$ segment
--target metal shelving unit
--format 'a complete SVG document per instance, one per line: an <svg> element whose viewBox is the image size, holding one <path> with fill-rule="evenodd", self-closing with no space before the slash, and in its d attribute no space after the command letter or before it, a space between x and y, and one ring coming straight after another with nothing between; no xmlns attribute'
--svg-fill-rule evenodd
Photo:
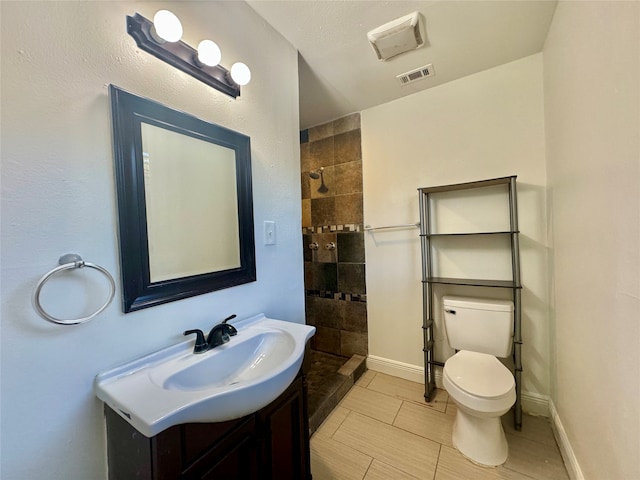
<svg viewBox="0 0 640 480"><path fill-rule="evenodd" d="M430 401L435 391L435 366L444 366L443 362L436 361L434 357L434 318L433 285L438 284L492 288L511 289L514 306L514 324L513 351L514 375L516 386L516 401L514 407L514 425L517 430L521 429L522 420L521 397L521 375L522 371L521 354L522 339L521 334L521 297L519 239L517 208L516 175L486 180L442 186L419 188L420 231L422 258L423 312L423 325L425 376L425 400ZM455 278L446 278L434 276L432 239L439 238L467 236L476 237L491 235L508 236L510 240L512 276L510 280L498 280ZM508 191L509 219L510 227L508 231L494 231L467 233L440 233L432 232L432 212L431 207L434 194L491 187L503 185Z"/></svg>

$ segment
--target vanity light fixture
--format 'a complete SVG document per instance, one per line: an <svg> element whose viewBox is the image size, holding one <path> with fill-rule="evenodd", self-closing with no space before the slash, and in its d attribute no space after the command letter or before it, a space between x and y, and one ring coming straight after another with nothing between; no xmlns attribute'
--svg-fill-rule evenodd
<svg viewBox="0 0 640 480"><path fill-rule="evenodd" d="M133 16L127 16L127 31L135 40L139 48L151 54L208 85L234 98L240 97L240 87L249 83L251 76L250 69L244 64L240 62L234 63L230 71L219 64L221 57L220 49L216 43L210 40L203 40L198 46L197 51L181 40L183 30L179 19L171 12L167 10L160 10L154 16L154 22L150 21L138 13Z"/></svg>

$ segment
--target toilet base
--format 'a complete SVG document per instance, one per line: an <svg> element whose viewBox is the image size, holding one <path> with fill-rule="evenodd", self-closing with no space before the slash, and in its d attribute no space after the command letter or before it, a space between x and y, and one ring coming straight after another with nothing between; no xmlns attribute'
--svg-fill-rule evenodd
<svg viewBox="0 0 640 480"><path fill-rule="evenodd" d="M475 463L485 466L501 466L508 458L508 446L505 434L499 416L493 417L480 417L471 415L458 408L453 428L452 439L454 446L466 457Z"/></svg>

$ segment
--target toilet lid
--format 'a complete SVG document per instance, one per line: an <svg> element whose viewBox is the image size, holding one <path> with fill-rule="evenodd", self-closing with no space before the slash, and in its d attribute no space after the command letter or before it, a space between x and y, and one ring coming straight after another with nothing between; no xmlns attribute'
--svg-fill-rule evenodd
<svg viewBox="0 0 640 480"><path fill-rule="evenodd" d="M516 385L512 374L496 357L487 354L462 350L446 361L444 369L450 380L461 389L472 395L487 397L497 397L507 394Z"/></svg>

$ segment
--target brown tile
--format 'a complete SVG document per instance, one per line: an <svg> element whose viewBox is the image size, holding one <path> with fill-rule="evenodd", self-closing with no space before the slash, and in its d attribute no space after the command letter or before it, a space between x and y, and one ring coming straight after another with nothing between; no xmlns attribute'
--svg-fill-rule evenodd
<svg viewBox="0 0 640 480"><path fill-rule="evenodd" d="M309 171L313 171L323 167L334 165L334 137L329 137L321 140L310 142Z"/></svg>
<svg viewBox="0 0 640 480"><path fill-rule="evenodd" d="M337 248L329 249L326 246L333 243L334 247L337 243L337 233L323 233L321 234L314 234L312 237L312 241L318 243L319 248L313 252L313 257L314 261L325 263L337 263Z"/></svg>
<svg viewBox="0 0 640 480"><path fill-rule="evenodd" d="M337 264L333 263L323 263L311 262L309 267L312 271L311 278L312 282L310 286L305 287L309 289L324 291L329 291L333 292L338 291L337 274Z"/></svg>
<svg viewBox="0 0 640 480"><path fill-rule="evenodd" d="M327 197L325 198L317 198L311 200L311 220L313 226L334 225L336 224L336 208L335 197Z"/></svg>
<svg viewBox="0 0 640 480"><path fill-rule="evenodd" d="M337 237L338 262L360 263L365 263L364 232L354 232L352 233L339 233Z"/></svg>
<svg viewBox="0 0 640 480"><path fill-rule="evenodd" d="M312 338L312 348L324 352L330 353L336 355L340 355L340 331L336 329L318 326L317 325L315 334Z"/></svg>
<svg viewBox="0 0 640 480"><path fill-rule="evenodd" d="M362 294L366 293L365 270L365 264L347 263L337 263L338 281L338 291L347 293Z"/></svg>
<svg viewBox="0 0 640 480"><path fill-rule="evenodd" d="M362 160L361 138L361 134L360 130L354 130L352 131L333 136L334 142L334 164L344 163L358 161Z"/></svg>
<svg viewBox="0 0 640 480"><path fill-rule="evenodd" d="M363 189L362 168L362 161L352 161L354 162L343 163L332 167L332 172L333 178L331 184L334 185L335 194L339 195L355 193L362 193Z"/></svg>
<svg viewBox="0 0 640 480"><path fill-rule="evenodd" d="M312 227L311 206L311 199L303 199L302 202L302 216L301 227Z"/></svg>
<svg viewBox="0 0 640 480"><path fill-rule="evenodd" d="M309 168L310 162L310 147L309 143L304 143L300 145L300 156L301 172L307 172L311 169Z"/></svg>
<svg viewBox="0 0 640 480"><path fill-rule="evenodd" d="M344 315L344 304L345 302L329 298L314 297L310 303L310 307L307 312L307 318L313 321L313 325L317 325L332 328L339 329Z"/></svg>
<svg viewBox="0 0 640 480"><path fill-rule="evenodd" d="M365 333L359 333L342 330L340 339L341 343L341 355L348 357L355 354L367 356L368 352L368 335Z"/></svg>
<svg viewBox="0 0 640 480"><path fill-rule="evenodd" d="M307 171L302 171L301 176L301 198L303 199L307 199L311 198L310 181L309 172Z"/></svg>
<svg viewBox="0 0 640 480"><path fill-rule="evenodd" d="M312 235L305 234L301 236L303 237L302 238L303 246L302 244L303 252L303 260L306 262L311 262L313 259L313 251L310 247L309 249L309 244L313 241L312 239Z"/></svg>
<svg viewBox="0 0 640 480"><path fill-rule="evenodd" d="M340 374L351 377L356 381L366 370L366 358L361 355L352 355L349 359L338 371Z"/></svg>
<svg viewBox="0 0 640 480"><path fill-rule="evenodd" d="M309 429L311 436L319 428L322 423L331 413L337 406L338 400L335 394L327 396L317 396L313 397L309 393L308 411L309 409Z"/></svg>
<svg viewBox="0 0 640 480"><path fill-rule="evenodd" d="M349 301L345 303L344 313L340 329L348 331L362 333L368 333L366 302L359 302Z"/></svg>
<svg viewBox="0 0 640 480"><path fill-rule="evenodd" d="M334 135L334 126L333 122L329 122L324 124L313 127L308 129L309 142L320 140Z"/></svg>
<svg viewBox="0 0 640 480"><path fill-rule="evenodd" d="M333 121L333 134L336 135L361 128L361 124L360 113L356 113L343 117Z"/></svg>
<svg viewBox="0 0 640 480"><path fill-rule="evenodd" d="M362 193L356 193L352 194L341 195L335 198L335 223L342 224L359 224L363 223L363 204Z"/></svg>
<svg viewBox="0 0 640 480"><path fill-rule="evenodd" d="M315 326L316 322L314 312L315 314L315 303L319 297L312 295L305 295L305 320L306 324Z"/></svg>
<svg viewBox="0 0 640 480"><path fill-rule="evenodd" d="M314 272L313 263L305 261L304 264L304 285L305 289L309 290L310 289L314 289Z"/></svg>
<svg viewBox="0 0 640 480"><path fill-rule="evenodd" d="M348 377L344 377L345 381L338 388L335 394L338 401L339 402L340 401L346 396L353 386L354 383L352 379Z"/></svg>

